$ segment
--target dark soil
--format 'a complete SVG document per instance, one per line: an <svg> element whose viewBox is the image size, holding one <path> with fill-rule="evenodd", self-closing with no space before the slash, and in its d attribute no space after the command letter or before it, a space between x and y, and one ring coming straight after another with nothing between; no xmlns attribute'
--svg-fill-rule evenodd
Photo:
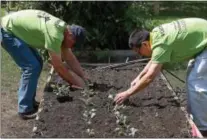
<svg viewBox="0 0 207 139"><path fill-rule="evenodd" d="M180 108L180 102L176 101L170 90L169 90L159 75L150 86L132 97L120 108L117 110L113 110L118 107L114 105L113 100L109 98L109 93L113 96L117 93L125 90L130 86L130 82L135 78L142 68L132 67L129 66L117 69L100 71L95 71L88 69L86 71L90 78L92 83L89 89L86 90L84 95L83 91L78 90L72 91L68 88L66 83L60 79L57 75L54 75L50 84L46 88L42 105L43 110L40 114L40 119L36 122L37 130L32 137L44 137L51 138L56 137L60 138L69 137L85 138L90 137L108 137L112 138L119 137L140 137L145 138L157 137L155 138L170 137L176 138L191 137L188 130L190 129L184 114ZM62 88L62 92L56 93L57 82ZM87 114L93 118L87 118L86 113L92 111L96 115ZM119 122L116 117L123 117L119 118ZM136 130L135 134L131 133Z"/></svg>

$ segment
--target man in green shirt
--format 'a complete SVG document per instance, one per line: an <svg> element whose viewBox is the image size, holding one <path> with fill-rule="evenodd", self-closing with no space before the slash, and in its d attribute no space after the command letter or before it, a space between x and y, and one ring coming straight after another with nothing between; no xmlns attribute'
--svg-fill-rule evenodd
<svg viewBox="0 0 207 139"><path fill-rule="evenodd" d="M207 21L203 19L195 18L185 18L187 19L182 19L165 24L159 26L153 29L151 33L143 29L137 29L130 34L129 42L129 46L135 51L144 56L151 57L151 59L140 74L133 80L129 89L116 95L115 100L116 104L121 104L125 100L132 95L140 91L150 84L156 76L162 70L163 64L173 62L177 62L186 60L195 59L190 61L188 68L187 79L188 105L188 111L193 115L193 119L199 128L202 132L207 131L207 48Z"/></svg>
<svg viewBox="0 0 207 139"><path fill-rule="evenodd" d="M25 119L34 118L36 117L37 106L35 100L37 84L40 73L42 69L42 60L40 56L36 50L37 48L44 49L48 50L51 60L51 62L56 72L65 80L74 87L79 87L83 88L84 84L83 80L87 79L78 61L71 50L73 46L82 45L84 41L85 35L85 30L80 26L74 25L70 26L65 22L58 18L50 14L43 11L37 10L24 10L12 13L6 16L1 19L2 46L10 55L19 67L21 68L22 72L19 90L18 97L18 112L21 118ZM66 66L62 61L63 59L70 66L71 70L68 70Z"/></svg>

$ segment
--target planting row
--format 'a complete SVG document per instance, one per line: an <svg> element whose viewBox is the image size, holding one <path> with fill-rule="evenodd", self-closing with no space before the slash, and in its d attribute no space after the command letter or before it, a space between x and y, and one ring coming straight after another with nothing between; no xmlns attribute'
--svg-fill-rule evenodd
<svg viewBox="0 0 207 139"><path fill-rule="evenodd" d="M128 88L132 79L134 79L143 67L137 67L128 66L118 69L105 69L104 71L85 69L90 78L92 84L84 90L73 90L56 74L54 74L49 84L45 89L44 100L42 104L42 111L39 115L39 120L37 120L36 125L37 129L32 137L100 137L156 137L190 137L189 130L190 129L184 114L180 108L180 102L174 99L174 97L161 78L157 77L150 86L136 95L133 96L122 105L114 105L113 100L115 94Z"/></svg>

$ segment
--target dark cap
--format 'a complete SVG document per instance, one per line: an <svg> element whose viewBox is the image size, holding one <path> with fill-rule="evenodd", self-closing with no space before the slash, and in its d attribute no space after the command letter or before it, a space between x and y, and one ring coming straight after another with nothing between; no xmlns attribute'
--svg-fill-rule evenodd
<svg viewBox="0 0 207 139"><path fill-rule="evenodd" d="M128 43L130 48L134 47L134 46L139 48L140 47L141 47L142 42L149 40L149 32L143 29L135 29L131 34L129 38L129 42Z"/></svg>
<svg viewBox="0 0 207 139"><path fill-rule="evenodd" d="M69 26L71 31L73 35L74 37L75 35L75 41L76 39L75 46L77 48L78 48L82 46L86 37L86 32L84 28L80 26L73 24L70 26Z"/></svg>

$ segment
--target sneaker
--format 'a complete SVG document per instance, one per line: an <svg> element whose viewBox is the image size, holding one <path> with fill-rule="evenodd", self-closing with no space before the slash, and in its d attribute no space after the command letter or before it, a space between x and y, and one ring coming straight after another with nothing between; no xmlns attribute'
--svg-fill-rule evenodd
<svg viewBox="0 0 207 139"><path fill-rule="evenodd" d="M20 118L24 120L33 119L35 119L37 115L37 109L32 110L34 111L23 113L18 113Z"/></svg>

